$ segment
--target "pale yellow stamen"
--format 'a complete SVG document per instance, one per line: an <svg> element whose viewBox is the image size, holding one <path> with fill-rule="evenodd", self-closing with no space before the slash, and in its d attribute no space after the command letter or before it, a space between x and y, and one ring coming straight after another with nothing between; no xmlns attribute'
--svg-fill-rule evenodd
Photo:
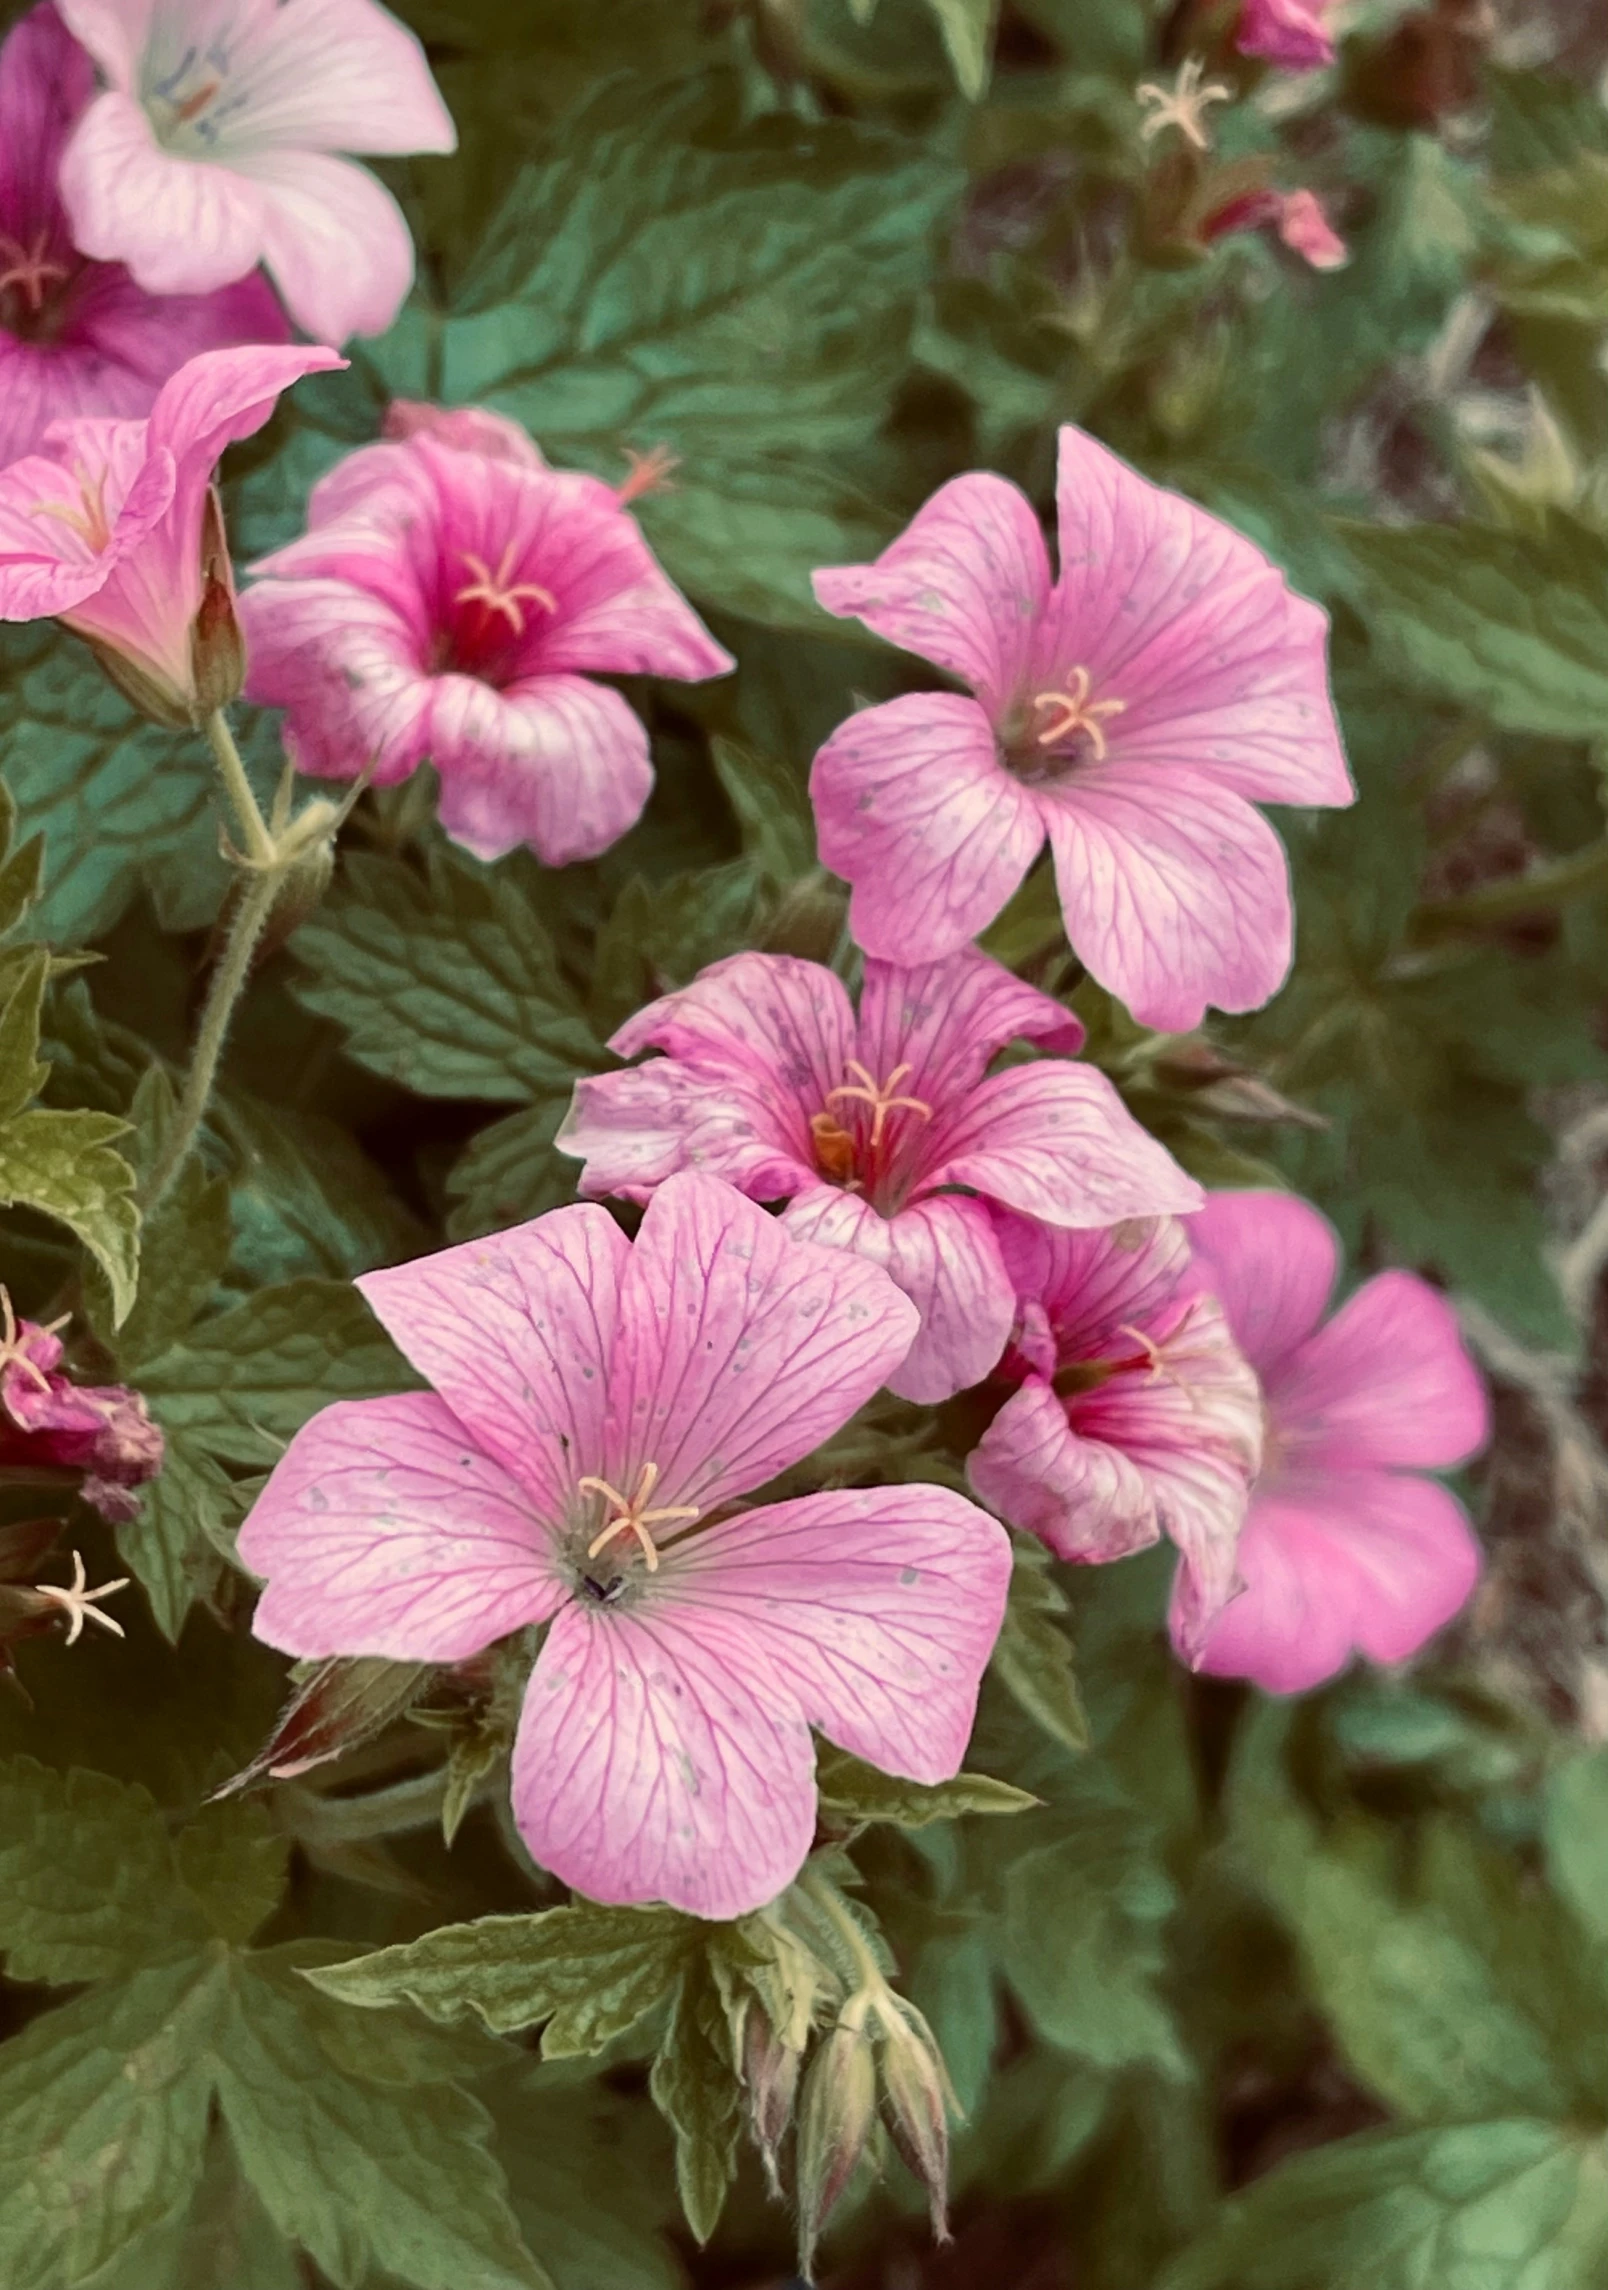
<svg viewBox="0 0 1608 2290"><path fill-rule="evenodd" d="M1046 720L1035 736L1039 747L1051 748L1079 731L1089 739L1096 761L1103 761L1109 751L1102 719L1124 713L1127 703L1119 699L1090 700L1092 680L1088 669L1080 665L1071 671L1065 688L1039 692L1032 701L1035 712L1046 713Z"/></svg>
<svg viewBox="0 0 1608 2290"><path fill-rule="evenodd" d="M104 553L112 538L112 527L105 500L108 471L104 467L92 481L81 469L75 471L79 484L79 502L77 507L57 502L40 501L33 504L31 513L56 519L77 533L96 555Z"/></svg>
<svg viewBox="0 0 1608 2290"><path fill-rule="evenodd" d="M1140 105L1156 107L1140 128L1141 139L1147 142L1169 127L1175 127L1196 150L1207 150L1210 139L1202 117L1208 106L1233 99L1234 89L1222 80L1204 81L1205 64L1199 57L1189 57L1180 68L1171 90L1155 83L1142 83L1134 92Z"/></svg>
<svg viewBox="0 0 1608 2290"><path fill-rule="evenodd" d="M1147 1385L1160 1381L1170 1383L1183 1395L1193 1412L1199 1407L1196 1396L1184 1379L1168 1365L1163 1348L1143 1331L1130 1324L1119 1324L1116 1332L1131 1339L1148 1361Z"/></svg>
<svg viewBox="0 0 1608 2290"><path fill-rule="evenodd" d="M14 1366L31 1378L41 1390L49 1390L49 1376L31 1356L26 1348L29 1338L20 1332L9 1294L0 1284L0 1373L8 1366ZM40 1332L49 1336L66 1325L71 1315L63 1315Z"/></svg>
<svg viewBox="0 0 1608 2290"><path fill-rule="evenodd" d="M884 1082L879 1083L867 1067L857 1060L848 1059L846 1069L858 1078L856 1083L840 1085L827 1093L827 1104L841 1098L863 1101L871 1108L873 1118L870 1142L872 1149L880 1145L887 1118L896 1108L911 1110L924 1119L931 1119L933 1110L929 1103L914 1096L897 1094L899 1084L913 1069L908 1061L895 1067Z"/></svg>
<svg viewBox="0 0 1608 2290"><path fill-rule="evenodd" d="M644 1463L634 1496L626 1496L601 1477L586 1475L576 1482L579 1491L597 1494L614 1507L618 1515L608 1521L587 1547L587 1558L596 1558L620 1533L630 1533L639 1545L648 1571L657 1571L660 1557L650 1529L657 1524L696 1521L702 1514L698 1506L647 1507L660 1474L658 1463Z"/></svg>
<svg viewBox="0 0 1608 2290"><path fill-rule="evenodd" d="M630 448L626 449L629 468L627 476L616 490L616 496L623 506L645 495L676 490L671 475L680 465L680 457L665 445L659 443L644 453Z"/></svg>
<svg viewBox="0 0 1608 2290"><path fill-rule="evenodd" d="M455 594L454 603L480 602L490 614L500 614L508 619L515 635L523 635L525 628L524 600L529 600L549 612L557 612L557 602L551 592L535 583L516 583L511 580L516 544L509 542L494 574L484 559L473 553L463 553L462 562L475 577Z"/></svg>
<svg viewBox="0 0 1608 2290"><path fill-rule="evenodd" d="M111 1616L100 1611L95 1603L128 1586L129 1578L118 1578L92 1590L88 1588L83 1556L75 1550L72 1555L74 1579L70 1586L34 1585L35 1594L60 1606L69 1619L66 1642L70 1647L81 1636L85 1622L90 1621L118 1637L126 1636L122 1625Z"/></svg>

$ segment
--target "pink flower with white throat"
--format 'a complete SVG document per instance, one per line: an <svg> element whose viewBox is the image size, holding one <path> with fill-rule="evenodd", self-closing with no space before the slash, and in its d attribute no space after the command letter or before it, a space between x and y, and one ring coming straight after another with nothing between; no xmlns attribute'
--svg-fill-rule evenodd
<svg viewBox="0 0 1608 2290"><path fill-rule="evenodd" d="M378 786L399 782L428 760L441 777L440 819L454 840L486 860L526 843L550 866L596 856L634 825L653 785L647 729L620 693L591 679L599 673L643 673L700 681L734 665L660 569L621 497L593 476L550 468L501 416L457 417L414 407L403 439L358 450L314 487L307 534L261 562L240 606L250 650L248 697L287 709L286 744L305 773L347 779L368 765Z"/></svg>
<svg viewBox="0 0 1608 2290"><path fill-rule="evenodd" d="M337 154L448 153L456 148L456 133L414 35L373 0L57 0L62 15L107 82L78 123L64 156L60 183L78 247L100 260L125 263L136 282L152 294L205 293L242 278L262 262L304 332L335 343L389 328L413 282L413 244L397 201L369 172Z"/></svg>
<svg viewBox="0 0 1608 2290"><path fill-rule="evenodd" d="M34 449L52 421L73 415L139 416L148 412L163 381L195 354L234 343L283 343L290 331L272 291L259 273L208 295L153 297L140 289L121 266L89 261L72 243L56 180L69 129L93 96L94 70L51 6L42 3L16 22L0 46L0 468Z"/></svg>
<svg viewBox="0 0 1608 2290"><path fill-rule="evenodd" d="M595 1901L663 1902L715 1919L761 1907L793 1879L810 1849L816 1812L811 1729L885 1770L933 1783L958 1771L1011 1573L1008 1541L996 1523L951 1490L920 1484L825 1493L742 1512L735 1504L831 1436L899 1363L915 1331L915 1311L881 1271L852 1254L799 1242L727 1184L684 1174L660 1188L632 1245L604 1209L587 1204L359 1281L358 1285L433 1391L330 1406L297 1435L241 1532L241 1558L267 1580L254 1628L269 1643L306 1658L355 1653L451 1664L529 1626L550 1623L525 1696L511 1773L514 1815L535 1860Z"/></svg>
<svg viewBox="0 0 1608 2290"><path fill-rule="evenodd" d="M38 450L0 471L0 620L55 618L87 640L114 679L156 718L182 727L206 712L205 631L197 632L203 603L233 593L212 477L226 445L255 433L269 417L281 392L304 374L343 365L336 352L315 345L217 350L193 359L161 387L148 420L67 419L49 427Z"/></svg>
<svg viewBox="0 0 1608 2290"><path fill-rule="evenodd" d="M1185 1226L1177 1221L1125 1224L1101 1233L1057 1232L1001 1218L1001 1241L1022 1302L1017 1335L1003 1372L1018 1384L967 1461L970 1483L1011 1524L1039 1536L1059 1558L1086 1564L1116 1560L1170 1536L1182 1559L1174 1601L1174 1629L1182 1653L1193 1662L1236 1586L1235 1553L1263 1438L1257 1378L1235 1344L1225 1313L1193 1271Z"/></svg>
<svg viewBox="0 0 1608 2290"><path fill-rule="evenodd" d="M745 952L709 966L691 985L646 1007L615 1034L610 1046L624 1058L651 1047L667 1053L631 1070L581 1080L557 1146L586 1162L581 1191L644 1200L676 1169L703 1168L761 1201L788 1201L783 1222L801 1237L856 1251L884 1267L921 1312L921 1333L889 1385L910 1400L937 1402L985 1376L1001 1355L1015 1314L1015 1292L986 1203L992 1201L1059 1226L1090 1226L1195 1207L1201 1190L1130 1115L1104 1074L1060 1056L986 1075L993 1056L1014 1038L1075 1052L1083 1029L1066 1009L973 949L917 970L868 960L858 1016L831 970L797 958Z"/></svg>
<svg viewBox="0 0 1608 2290"><path fill-rule="evenodd" d="M1453 1467L1479 1450L1489 1433L1486 1396L1446 1301L1423 1281L1404 1271L1386 1271L1363 1284L1330 1320L1323 1319L1339 1268L1336 1237L1325 1219L1304 1201L1276 1192L1216 1193L1188 1226L1197 1264L1225 1309L1237 1340L1262 1380L1266 1449L1238 1550L1244 1588L1208 1632L1197 1665L1211 1674L1250 1678L1273 1693L1299 1692L1335 1675L1356 1651L1377 1662L1399 1662L1414 1653L1464 1605L1479 1575L1479 1549L1461 1504L1425 1472Z"/></svg>
<svg viewBox="0 0 1608 2290"><path fill-rule="evenodd" d="M1330 12L1330 0L1243 0L1235 43L1240 53L1264 59L1290 71L1312 70L1334 62L1334 40L1324 21Z"/></svg>
<svg viewBox="0 0 1608 2290"><path fill-rule="evenodd" d="M812 784L822 861L851 883L854 934L870 954L913 962L940 958L980 933L1012 895L1048 837L1068 936L1081 961L1142 1023L1172 1032L1195 1028L1207 1003L1240 1012L1265 1003L1288 972L1293 925L1283 847L1251 803L1345 805L1354 795L1327 689L1324 613L1290 591L1278 569L1235 530L1146 479L1079 429L1061 429L1057 491L1061 576L1054 582L1036 513L1015 486L989 473L967 474L944 485L875 564L826 570L814 576L819 601L957 676L969 693L914 693L850 716L816 756Z"/></svg>

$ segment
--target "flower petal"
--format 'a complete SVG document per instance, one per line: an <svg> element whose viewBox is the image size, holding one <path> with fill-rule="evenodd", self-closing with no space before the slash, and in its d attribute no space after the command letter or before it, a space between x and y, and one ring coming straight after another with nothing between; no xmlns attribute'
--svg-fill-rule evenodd
<svg viewBox="0 0 1608 2290"><path fill-rule="evenodd" d="M1339 1247L1333 1228L1314 1207L1294 1195L1269 1190L1212 1193L1188 1226L1189 1245L1206 1281L1226 1311L1237 1344L1265 1382L1279 1371L1318 1326L1338 1275Z"/></svg>
<svg viewBox="0 0 1608 2290"><path fill-rule="evenodd" d="M976 1493L1012 1525L1038 1536L1058 1557L1080 1563L1102 1563L1125 1557L1160 1540L1161 1528L1151 1491L1137 1465L1115 1447L1077 1435L1051 1385L1034 1375L1005 1404L967 1460L967 1476Z"/></svg>
<svg viewBox="0 0 1608 2290"><path fill-rule="evenodd" d="M1275 833L1247 802L1193 774L1113 764L1088 768L1046 812L1063 912L1072 947L1098 981L1119 997L1142 1025L1180 1033L1197 1027L1208 1003L1233 1013L1258 1008L1277 990L1289 970L1293 929L1286 857Z"/></svg>
<svg viewBox="0 0 1608 2290"><path fill-rule="evenodd" d="M148 42L156 0L55 0L54 12L98 64L113 87L128 93L137 82L141 55Z"/></svg>
<svg viewBox="0 0 1608 2290"><path fill-rule="evenodd" d="M1104 1228L1128 1218L1190 1212L1202 1201L1201 1188L1130 1114L1107 1076L1091 1067L1050 1060L1011 1068L977 1086L947 1117L940 1115L923 1141L922 1186L963 1185L1011 1209L1054 1225Z"/></svg>
<svg viewBox="0 0 1608 2290"><path fill-rule="evenodd" d="M305 1659L364 1654L398 1660L457 1661L477 1653L498 1638L551 1615L567 1593L552 1564L548 1536L523 1487L478 1447L451 1409L432 1393L333 1404L303 1427L275 1468L239 1534L242 1563L267 1580L252 1626L259 1639Z"/></svg>
<svg viewBox="0 0 1608 2290"><path fill-rule="evenodd" d="M448 835L483 860L497 859L521 844L529 845L546 865L555 867L596 856L624 836L640 815L654 783L646 728L620 693L576 675L545 675L498 691L474 677L452 674L432 678L429 708L429 754L442 778L439 815Z"/></svg>
<svg viewBox="0 0 1608 2290"><path fill-rule="evenodd" d="M1335 42L1325 27L1326 0L1243 0L1235 43L1241 53L1264 58L1285 69L1300 71L1318 68L1334 62Z"/></svg>
<svg viewBox="0 0 1608 2290"><path fill-rule="evenodd" d="M1032 987L972 946L941 961L914 967L869 958L860 1003L857 1055L880 1078L904 1062L912 1069L903 1087L939 1107L977 1085L997 1051L1016 1039L1031 1041L1064 1054L1075 1054L1085 1040L1082 1022L1060 1002Z"/></svg>
<svg viewBox="0 0 1608 2290"><path fill-rule="evenodd" d="M797 1461L837 1430L900 1364L916 1333L916 1311L880 1270L857 1256L795 1239L765 1213L718 1179L690 1173L669 1177L650 1201L626 1271L612 1368L609 1458L603 1473L617 1487L634 1486L645 1464L659 1465L655 1503L697 1505L706 1511L759 1485Z"/></svg>
<svg viewBox="0 0 1608 2290"><path fill-rule="evenodd" d="M61 615L89 608L126 558L143 544L168 511L177 479L171 454L144 452L144 424L87 420L70 426L82 457L76 461L62 437L67 425L54 425L46 432L45 449L0 469L0 619L21 620ZM113 520L109 546L96 553L68 519L83 512L82 480L106 472L104 500Z"/></svg>
<svg viewBox="0 0 1608 2290"><path fill-rule="evenodd" d="M661 1056L637 1068L577 1080L571 1107L554 1141L557 1149L586 1162L578 1189L588 1197L613 1196L645 1202L657 1184L680 1169L696 1169L721 1178L759 1201L781 1200L818 1181L816 1172L785 1141L777 1142L788 1109L775 1109L758 1089L737 1086L674 1058Z"/></svg>
<svg viewBox="0 0 1608 2290"><path fill-rule="evenodd" d="M887 1375L888 1386L901 1398L935 1405L985 1377L1003 1353L1014 1317L1015 1297L986 1208L979 1202L952 1195L921 1201L886 1218L861 1197L818 1184L784 1211L783 1224L800 1238L833 1248L849 1249L884 1269L921 1314L921 1328L901 1365Z"/></svg>
<svg viewBox="0 0 1608 2290"><path fill-rule="evenodd" d="M1446 1468L1462 1462L1484 1445L1490 1427L1484 1383L1463 1346L1455 1313L1444 1297L1414 1274L1392 1269L1368 1281L1268 1382L1269 1407L1283 1437L1307 1464L1352 1467Z"/></svg>
<svg viewBox="0 0 1608 2290"><path fill-rule="evenodd" d="M894 962L924 963L958 951L1001 911L1042 846L1045 825L1033 797L1001 767L990 720L980 703L957 694L913 694L853 714L832 734L815 758L810 783L822 863L852 884L851 927L866 952Z"/></svg>
<svg viewBox="0 0 1608 2290"><path fill-rule="evenodd" d="M246 696L255 703L286 708L285 742L299 771L324 778L353 779L367 764L375 785L390 785L408 776L429 751L432 681L418 665L419 629L397 605L340 580L268 580L254 582L238 598L237 611L247 644Z"/></svg>
<svg viewBox="0 0 1608 2290"><path fill-rule="evenodd" d="M95 98L76 126L61 163L60 188L79 250L99 260L125 263L139 286L154 294L208 293L243 277L256 266L265 245L264 198L261 189L229 167L172 155L157 144L146 112L132 96L112 90Z"/></svg>
<svg viewBox="0 0 1608 2290"><path fill-rule="evenodd" d="M605 1470L605 1389L629 1244L605 1209L566 1207L511 1230L359 1277L356 1285L405 1355L436 1389L477 1444L522 1484L543 1521L565 1517L576 1476Z"/></svg>
<svg viewBox="0 0 1608 2290"><path fill-rule="evenodd" d="M1002 712L1026 671L1035 622L1046 606L1051 585L1047 553L1037 516L1018 487L989 472L957 476L937 490L898 538L872 564L824 569L814 573L814 591L822 607L840 617L857 617L888 641L936 664L965 681L995 716Z"/></svg>
<svg viewBox="0 0 1608 2290"><path fill-rule="evenodd" d="M369 0L284 0L267 10L231 59L228 77L231 111L222 139L232 164L241 164L245 151L265 145L289 146L296 151L380 154L449 153L456 149L456 130L433 80L418 38L391 14Z"/></svg>
<svg viewBox="0 0 1608 2290"><path fill-rule="evenodd" d="M348 161L314 152L251 147L230 153L231 170L259 196L261 257L295 322L312 337L339 344L353 335L378 336L392 325L414 279L414 249L406 221L393 195L367 170Z"/></svg>

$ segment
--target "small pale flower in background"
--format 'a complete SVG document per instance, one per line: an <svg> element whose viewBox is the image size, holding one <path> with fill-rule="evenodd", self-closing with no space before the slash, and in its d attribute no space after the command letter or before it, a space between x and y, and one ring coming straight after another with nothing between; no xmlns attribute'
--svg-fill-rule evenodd
<svg viewBox="0 0 1608 2290"><path fill-rule="evenodd" d="M1235 1552L1263 1441L1257 1378L1237 1347L1222 1307L1201 1289L1182 1222L1124 1224L1102 1233L1059 1232L1002 1217L999 1237L1022 1300L1019 1328L1003 1373L1018 1384L967 1461L975 1491L1011 1524L1039 1536L1059 1558L1087 1564L1119 1559L1169 1536L1181 1552L1173 1626L1184 1657L1193 1662L1236 1586Z"/></svg>
<svg viewBox="0 0 1608 2290"><path fill-rule="evenodd" d="M689 986L640 1010L610 1042L622 1058L652 1047L667 1053L631 1070L581 1080L557 1146L586 1162L580 1189L643 1201L676 1169L703 1168L760 1201L788 1201L783 1222L802 1237L859 1252L884 1267L921 1312L921 1334L889 1384L902 1397L934 1403L981 1379L998 1360L1011 1328L1016 1296L986 1204L990 1200L1060 1226L1104 1226L1127 1216L1191 1210L1200 1189L1132 1117L1103 1073L1058 1056L985 1077L992 1057L1014 1038L1075 1052L1083 1031L1069 1011L973 949L917 970L868 960L858 1016L831 970L797 958L745 952L712 965Z"/></svg>
<svg viewBox="0 0 1608 2290"><path fill-rule="evenodd" d="M148 412L163 381L197 353L234 343L284 343L290 329L267 280L255 273L207 295L149 295L120 266L89 260L72 243L56 182L70 127L94 95L94 69L50 5L37 6L17 22L0 45L0 467L33 450L52 420L85 415L139 416Z"/></svg>
<svg viewBox="0 0 1608 2290"><path fill-rule="evenodd" d="M1236 1012L1261 1006L1287 975L1293 931L1283 846L1251 801L1342 806L1355 796L1327 688L1324 615L1246 538L1179 495L1151 483L1081 430L1061 429L1057 494L1061 571L1054 583L1037 515L1013 484L981 472L947 482L875 563L817 572L819 601L957 676L970 691L916 693L852 714L818 753L811 782L822 861L852 884L851 926L868 954L919 963L954 951L994 919L1049 838L1067 933L1080 960L1146 1026L1190 1032L1209 1003Z"/></svg>
<svg viewBox="0 0 1608 2290"><path fill-rule="evenodd" d="M140 1504L135 1490L160 1472L164 1456L164 1441L138 1393L121 1386L79 1385L62 1372L63 1348L56 1322L48 1327L17 1318L5 1289L0 1288L0 1469L82 1470L81 1496L113 1524L135 1519Z"/></svg>
<svg viewBox="0 0 1608 2290"><path fill-rule="evenodd" d="M230 580L211 480L226 445L253 434L268 419L281 392L304 374L342 365L336 352L312 345L217 350L192 360L161 387L148 420L71 419L52 424L36 451L0 471L0 620L58 619L88 641L114 679L159 719L185 725L205 706L197 663L197 617L210 585Z"/></svg>
<svg viewBox="0 0 1608 2290"><path fill-rule="evenodd" d="M1323 1319L1339 1268L1336 1237L1325 1219L1306 1202L1278 1192L1216 1193L1188 1228L1197 1263L1261 1381L1266 1422L1264 1458L1238 1549L1243 1590L1208 1630L1196 1666L1213 1674L1250 1678L1272 1692L1300 1692L1336 1674L1356 1651L1377 1662L1398 1662L1413 1653L1463 1606L1479 1576L1479 1550L1462 1505L1425 1473L1465 1462L1489 1434L1486 1396L1447 1301L1414 1274L1389 1270L1364 1283L1330 1320Z"/></svg>
<svg viewBox="0 0 1608 2290"><path fill-rule="evenodd" d="M498 415L408 407L400 440L358 450L313 489L307 534L261 562L240 606L250 650L248 697L287 709L286 744L305 773L347 779L369 766L375 785L395 784L428 760L441 777L441 822L457 842L487 860L526 843L550 866L598 855L635 824L653 784L647 730L623 696L591 679L598 673L641 673L696 680L728 672L734 663L661 570L619 495L590 475L548 468L531 442Z"/></svg>
<svg viewBox="0 0 1608 2290"><path fill-rule="evenodd" d="M392 324L413 280L413 247L401 209L371 173L337 154L449 153L456 134L415 36L371 0L57 0L63 18L100 68L106 85L77 123L63 159L60 184L78 247L98 259L125 263L137 283L152 293L199 293L226 286L264 263L297 324L310 335L339 344L353 334L380 335Z"/></svg>
<svg viewBox="0 0 1608 2290"><path fill-rule="evenodd" d="M1334 60L1334 41L1324 21L1330 12L1331 0L1243 0L1235 43L1241 53L1267 60L1287 70L1300 71L1326 66Z"/></svg>
<svg viewBox="0 0 1608 2290"><path fill-rule="evenodd" d="M1233 100L1234 89L1223 80L1204 80L1204 64L1199 57L1190 57L1181 65L1171 89L1152 82L1142 83L1135 90L1136 101L1149 112L1140 129L1141 140L1147 142L1173 127L1198 151L1209 149L1210 137L1204 115L1210 106Z"/></svg>
<svg viewBox="0 0 1608 2290"><path fill-rule="evenodd" d="M1267 187L1237 196L1207 215L1199 227L1200 241L1208 244L1238 233L1271 227L1284 244L1316 270L1327 271L1344 267L1350 258L1348 246L1333 227L1316 195L1306 187L1287 194Z"/></svg>
<svg viewBox="0 0 1608 2290"><path fill-rule="evenodd" d="M816 1818L812 1726L857 1757L928 1783L958 1771L1011 1574L1008 1540L995 1522L953 1491L924 1483L828 1492L743 1513L732 1506L830 1438L899 1364L916 1330L916 1312L882 1272L855 1255L799 1241L723 1181L673 1175L650 1202L634 1245L599 1206L566 1207L525 1226L361 1279L364 1295L433 1390L330 1406L296 1436L241 1531L241 1559L267 1581L253 1626L268 1643L310 1659L353 1653L452 1664L536 1623L551 1623L530 1678L513 1757L513 1814L536 1861L596 1902L664 1901L708 1918L738 1917L777 1896L809 1853Z"/></svg>

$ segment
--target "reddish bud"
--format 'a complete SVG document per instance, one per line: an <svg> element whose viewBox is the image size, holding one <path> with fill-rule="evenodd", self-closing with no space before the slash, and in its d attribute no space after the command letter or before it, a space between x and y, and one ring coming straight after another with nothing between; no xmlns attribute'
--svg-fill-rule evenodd
<svg viewBox="0 0 1608 2290"><path fill-rule="evenodd" d="M881 2065L884 2105L889 2128L902 2159L927 2190L934 2238L941 2243L947 2240L948 2118L952 2097L947 2073L925 2022L900 2016L889 2020Z"/></svg>
<svg viewBox="0 0 1608 2290"><path fill-rule="evenodd" d="M777 2155L792 2121L801 2065L801 2053L781 2040L764 2009L756 2003L749 2006L743 2028L743 2073L750 2133L760 2154L770 2193L779 2200L782 2192Z"/></svg>
<svg viewBox="0 0 1608 2290"><path fill-rule="evenodd" d="M864 2024L867 1996L852 1998L841 2020L818 2045L804 2078L797 2154L799 2269L805 2280L811 2280L816 2241L861 2161L875 2119L877 2081L872 2046Z"/></svg>

